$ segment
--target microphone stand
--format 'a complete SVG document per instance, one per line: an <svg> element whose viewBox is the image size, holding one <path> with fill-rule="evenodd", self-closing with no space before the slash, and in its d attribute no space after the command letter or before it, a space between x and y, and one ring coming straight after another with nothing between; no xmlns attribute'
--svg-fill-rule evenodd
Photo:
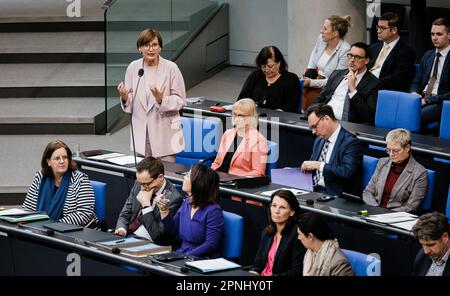
<svg viewBox="0 0 450 296"><path fill-rule="evenodd" d="M137 94L140 81L144 73L144 69L142 67L138 72L138 80L135 93L134 94L132 103L131 108L130 116L131 132L133 148L133 152L135 165L135 169L137 166L137 161L135 145L134 132L133 122L132 118L133 112L133 108L135 103L135 99Z"/></svg>

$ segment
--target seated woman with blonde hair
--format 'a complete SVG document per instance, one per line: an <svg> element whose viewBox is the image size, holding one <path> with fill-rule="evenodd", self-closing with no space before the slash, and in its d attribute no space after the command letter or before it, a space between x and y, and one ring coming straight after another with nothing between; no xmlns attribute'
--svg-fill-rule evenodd
<svg viewBox="0 0 450 296"><path fill-rule="evenodd" d="M297 221L298 233L298 238L307 249L303 263L303 276L353 276L354 274L346 256L339 247L338 241L335 239L324 218L318 214L313 212L307 212L309 213L302 214Z"/></svg>
<svg viewBox="0 0 450 296"><path fill-rule="evenodd" d="M267 141L265 137L257 130L258 120L258 116L256 110L256 106L253 100L246 98L238 101L233 104L232 111L232 121L234 128L228 130L223 134L217 155L211 167L212 169L239 176L264 176L266 167L268 150Z"/></svg>

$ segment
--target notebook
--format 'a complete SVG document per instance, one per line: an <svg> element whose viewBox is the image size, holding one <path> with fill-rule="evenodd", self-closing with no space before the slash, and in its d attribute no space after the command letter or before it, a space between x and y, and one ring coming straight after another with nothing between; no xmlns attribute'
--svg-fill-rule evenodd
<svg viewBox="0 0 450 296"><path fill-rule="evenodd" d="M185 266L196 271L203 273L207 273L227 270L240 268L242 266L231 261L227 260L223 258L218 258L216 259L212 259L192 261L185 262Z"/></svg>

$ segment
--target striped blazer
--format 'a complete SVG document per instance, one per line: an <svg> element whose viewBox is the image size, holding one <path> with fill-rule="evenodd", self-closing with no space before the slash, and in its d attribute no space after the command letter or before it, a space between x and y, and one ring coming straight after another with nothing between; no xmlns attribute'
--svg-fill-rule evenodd
<svg viewBox="0 0 450 296"><path fill-rule="evenodd" d="M95 202L93 189L88 177L86 174L79 171L74 171L71 178L63 210L62 218L59 221L71 224L85 226L97 220L94 211L94 206ZM42 178L43 177L42 172L38 171L35 175L31 185L27 193L26 198L22 206L23 209L32 211L36 211L38 196Z"/></svg>

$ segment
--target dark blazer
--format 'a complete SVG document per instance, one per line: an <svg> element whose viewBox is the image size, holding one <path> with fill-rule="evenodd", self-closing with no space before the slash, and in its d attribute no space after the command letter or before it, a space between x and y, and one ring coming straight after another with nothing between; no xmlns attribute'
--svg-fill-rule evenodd
<svg viewBox="0 0 450 296"><path fill-rule="evenodd" d="M141 221L155 243L167 245L172 243L172 239L169 235L164 233L164 227L161 221L159 208L155 204L154 210L141 216ZM134 221L142 208L141 203L136 199L141 187L136 181L130 193L120 214L117 222L116 229L123 228L128 231L128 227L131 222ZM169 214L173 216L179 209L183 201L182 197L170 181L166 179L165 192L165 197L170 200L169 207Z"/></svg>
<svg viewBox="0 0 450 296"><path fill-rule="evenodd" d="M327 194L332 195L339 195L343 192L345 192L360 196L361 192L362 172L363 147L359 140L352 134L342 127L339 133L328 164L324 165L323 173ZM320 138L316 138L313 148L313 151L310 159L314 161L318 160L324 144L325 140Z"/></svg>
<svg viewBox="0 0 450 296"><path fill-rule="evenodd" d="M356 87L357 93L350 100L349 115L348 119L350 122L370 124L370 125L374 125L378 91L381 87L381 83L368 69ZM316 103L323 103L327 104L331 99L337 87L348 73L348 68L343 70L335 70L329 78L327 83L316 100Z"/></svg>
<svg viewBox="0 0 450 296"><path fill-rule="evenodd" d="M437 51L433 49L426 52L423 57L420 64L411 88L411 92L415 92L421 95L430 78L436 52ZM446 58L444 62L444 66L441 74L440 81L438 89L438 95L430 97L430 104L442 104L443 100L450 100L450 54L447 54ZM440 61L442 63L442 57Z"/></svg>
<svg viewBox="0 0 450 296"><path fill-rule="evenodd" d="M382 89L401 91L408 92L411 86L412 81L415 68L414 64L415 60L415 52L400 39L395 46L390 52L382 66L379 77L378 77L382 84ZM377 60L379 54L383 47L383 42L378 42L370 46L371 60L366 68L371 69Z"/></svg>
<svg viewBox="0 0 450 296"><path fill-rule="evenodd" d="M413 267L413 275L416 276L425 276L432 263L431 259L428 255L424 254L423 248L421 248L417 254L415 260ZM443 276L450 276L450 265L448 261L447 262L443 272Z"/></svg>
<svg viewBox="0 0 450 296"><path fill-rule="evenodd" d="M297 228L294 222L289 229L285 229L286 233L282 237L276 253L273 268L273 275L288 276L301 276L303 269L303 260L306 250L302 244L297 238ZM273 241L274 234L267 234L266 231L263 231L261 238L259 247L257 251L251 271L255 271L261 273L264 269L266 265L269 251Z"/></svg>

